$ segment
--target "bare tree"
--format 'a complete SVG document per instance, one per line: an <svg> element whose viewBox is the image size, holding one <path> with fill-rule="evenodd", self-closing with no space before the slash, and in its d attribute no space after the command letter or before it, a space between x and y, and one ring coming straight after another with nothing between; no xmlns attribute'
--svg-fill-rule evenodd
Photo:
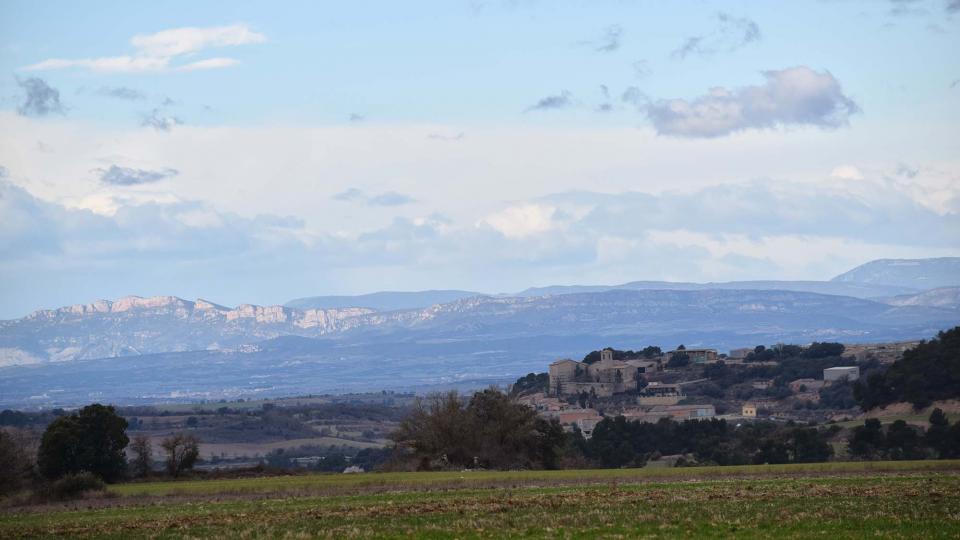
<svg viewBox="0 0 960 540"><path fill-rule="evenodd" d="M468 401L455 392L431 395L416 402L411 413L391 436L420 469L455 467L515 468L556 467L556 451L563 441L562 427L538 419L534 410L518 402L515 397L491 388L474 394Z"/></svg>
<svg viewBox="0 0 960 540"><path fill-rule="evenodd" d="M148 476L151 470L152 456L152 447L150 439L145 435L136 435L128 448L133 455L129 463L130 467L130 472L136 477L144 477Z"/></svg>
<svg viewBox="0 0 960 540"><path fill-rule="evenodd" d="M28 433L14 428L0 428L0 495L15 492L22 486L30 475L34 461L31 441Z"/></svg>
<svg viewBox="0 0 960 540"><path fill-rule="evenodd" d="M186 470L192 469L199 455L199 439L194 435L183 433L177 433L163 440L161 444L167 455L166 463L168 472L171 476L176 477Z"/></svg>

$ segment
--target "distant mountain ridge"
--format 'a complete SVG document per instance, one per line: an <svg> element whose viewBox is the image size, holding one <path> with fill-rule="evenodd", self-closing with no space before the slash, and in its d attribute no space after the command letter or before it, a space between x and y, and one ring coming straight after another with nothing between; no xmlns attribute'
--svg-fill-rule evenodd
<svg viewBox="0 0 960 540"><path fill-rule="evenodd" d="M9 365L0 369L0 406L61 406L87 402L91 395L103 400L133 402L163 399L215 399L261 395L428 388L505 383L524 373L543 370L552 358L577 356L603 345L636 349L646 345L715 347L720 349L776 343L808 343L814 341L875 342L928 338L960 322L959 311L923 306L893 306L869 300L804 292L717 289L701 291L657 290L622 290L535 297L473 297L420 309L383 312L353 308L323 311L327 324L306 323L318 315L280 306L209 309L204 303L173 298L127 299L112 303L51 310L0 324L0 357Z"/></svg>
<svg viewBox="0 0 960 540"><path fill-rule="evenodd" d="M317 335L344 330L358 316L375 312L364 308L320 309L297 310L280 306L260 306L245 304L230 309L201 299L190 301L172 296L146 297L128 296L115 301L101 300L88 304L79 304L51 310L38 310L21 319L0 321L0 365L21 364L136 355L153 353L228 348L283 335Z"/></svg>
<svg viewBox="0 0 960 540"><path fill-rule="evenodd" d="M846 296L864 299L885 297L916 292L914 288L879 284L844 282L755 280L745 281L697 283L688 282L638 281L609 286L602 285L586 286L579 285L536 287L519 292L516 296L535 296L592 292L599 292L611 290L779 290Z"/></svg>
<svg viewBox="0 0 960 540"><path fill-rule="evenodd" d="M459 290L427 290L423 291L384 291L353 296L341 295L317 296L300 298L288 301L283 306L300 309L334 309L352 307L360 307L369 308L380 311L390 311L419 308L437 304L447 303L469 297L482 295L483 293Z"/></svg>
<svg viewBox="0 0 960 540"><path fill-rule="evenodd" d="M54 406L81 403L93 396L104 399L216 399L248 395L446 387L452 385L501 383L533 370L541 370L553 358L580 355L603 345L637 349L646 345L730 348L782 342L803 344L814 341L877 342L923 339L960 323L960 286L921 290L895 284L849 281L846 273L832 282L758 281L699 284L637 281L616 286L560 286L528 289L514 295L486 295L456 290L303 298L279 307L242 304L231 308L201 299L192 301L172 296L126 297L33 312L20 319L0 321L0 402L11 404L28 403ZM939 274L908 265L912 283L935 281L928 277ZM884 263L856 275L889 277L891 265ZM937 268L950 268L949 263L937 263Z"/></svg>
<svg viewBox="0 0 960 540"><path fill-rule="evenodd" d="M879 259L864 264L833 278L830 282L853 283L905 287L921 290L945 287L960 286L960 257L944 257L925 259Z"/></svg>
<svg viewBox="0 0 960 540"><path fill-rule="evenodd" d="M201 350L231 350L278 337L295 336L344 340L415 339L463 340L568 334L659 336L709 334L720 343L739 343L737 336L755 334L774 339L815 339L819 336L882 337L906 331L934 331L957 320L956 311L918 304L891 305L850 297L791 291L738 290L614 290L600 292L520 297L475 296L424 308L380 312L368 308L298 309L280 306L241 305L231 309L202 300L190 301L170 296L148 298L132 297L38 311L21 319L0 322L0 365L22 364Z"/></svg>

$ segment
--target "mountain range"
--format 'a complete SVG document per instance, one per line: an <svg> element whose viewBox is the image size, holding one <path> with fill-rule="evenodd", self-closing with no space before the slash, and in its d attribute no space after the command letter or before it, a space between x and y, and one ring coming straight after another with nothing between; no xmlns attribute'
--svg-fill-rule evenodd
<svg viewBox="0 0 960 540"><path fill-rule="evenodd" d="M813 341L875 342L924 338L960 323L960 279L948 280L943 259L934 259L935 270L923 271L924 263L904 265L902 261L875 261L828 282L757 281L701 284L687 283L634 282L615 286L569 286L532 289L509 295L481 295L465 291L386 292L354 297L313 297L294 300L283 306L223 306L204 300L191 301L171 296L147 298L131 297L38 311L20 319L0 322L0 404L64 405L96 399L124 400L221 398L230 396L420 388L505 382L530 371L542 371L550 360L560 356L577 356L602 346L637 348L650 344L670 348L680 344L725 349L781 342L806 343ZM923 291L918 282L950 285ZM869 281L838 279L853 274Z"/></svg>

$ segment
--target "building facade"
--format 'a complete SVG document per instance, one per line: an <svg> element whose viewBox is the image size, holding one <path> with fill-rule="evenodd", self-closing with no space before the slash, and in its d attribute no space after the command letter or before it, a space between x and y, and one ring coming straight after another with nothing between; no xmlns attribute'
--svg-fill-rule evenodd
<svg viewBox="0 0 960 540"><path fill-rule="evenodd" d="M613 360L613 350L607 349L601 351L601 360L592 364L566 359L556 361L549 365L549 395L559 396L578 395L584 393L593 394L599 397L609 397L615 394L636 390L641 368L624 362Z"/></svg>
<svg viewBox="0 0 960 540"><path fill-rule="evenodd" d="M859 366L844 366L842 367L835 367L824 369L823 374L823 380L827 383L839 381L845 379L852 382L859 379Z"/></svg>

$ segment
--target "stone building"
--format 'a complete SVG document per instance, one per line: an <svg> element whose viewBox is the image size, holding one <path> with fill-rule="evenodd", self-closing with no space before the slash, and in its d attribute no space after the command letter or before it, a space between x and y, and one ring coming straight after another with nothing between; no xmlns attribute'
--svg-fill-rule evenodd
<svg viewBox="0 0 960 540"><path fill-rule="evenodd" d="M640 390L638 400L638 404L643 405L676 405L686 397L679 384L666 384L654 382Z"/></svg>
<svg viewBox="0 0 960 540"><path fill-rule="evenodd" d="M669 352L670 357L671 356L677 353L686 353L689 358L691 364L704 364L718 362L719 357L716 349L707 349L703 348L699 349L694 348L692 349L680 349Z"/></svg>
<svg viewBox="0 0 960 540"><path fill-rule="evenodd" d="M613 350L606 349L601 352L601 361L589 364L568 359L563 359L553 362L549 367L549 394L558 396L577 395L584 393L591 394L601 397L606 397L636 389L640 371L638 367L613 359Z"/></svg>

